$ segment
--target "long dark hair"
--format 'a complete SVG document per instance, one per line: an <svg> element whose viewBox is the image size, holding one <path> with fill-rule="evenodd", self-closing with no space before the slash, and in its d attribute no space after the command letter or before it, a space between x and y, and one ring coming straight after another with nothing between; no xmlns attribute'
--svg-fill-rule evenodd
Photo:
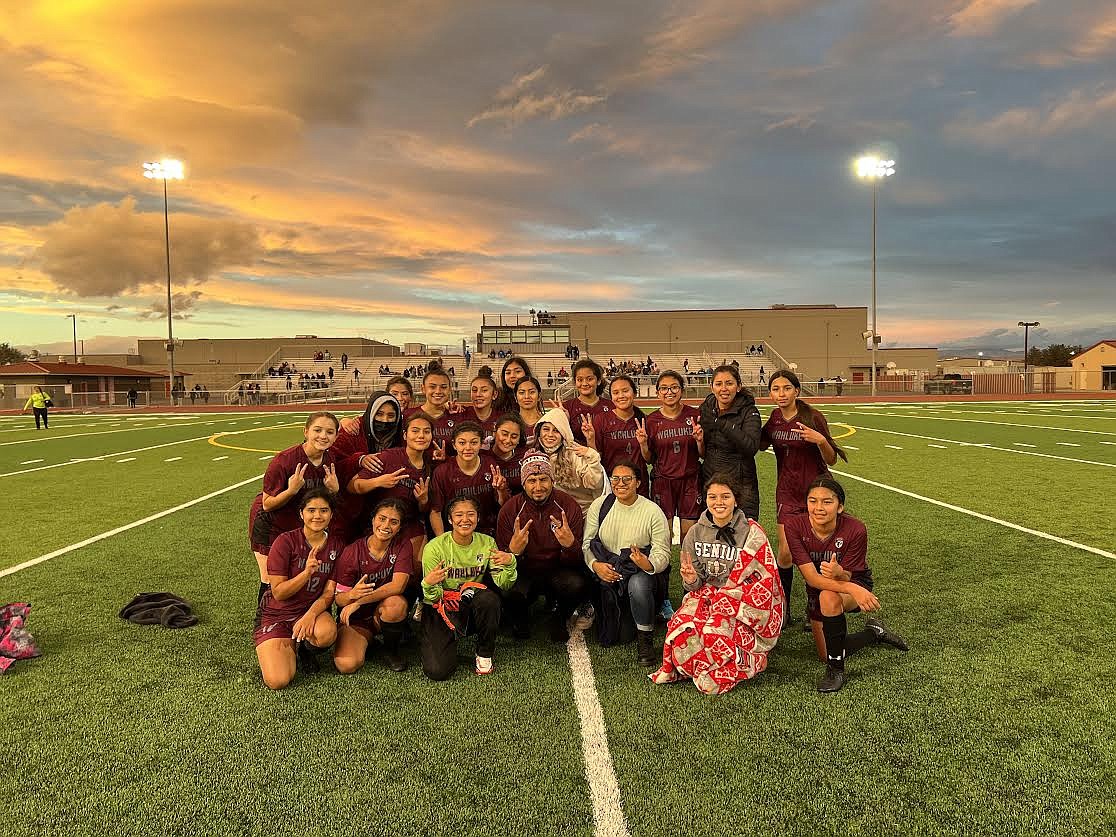
<svg viewBox="0 0 1116 837"><path fill-rule="evenodd" d="M612 385L619 381L623 381L629 384L632 390L633 396L633 402L632 406L635 419L642 420L645 416L643 410L636 404L634 400L639 394L638 386L633 378L626 374L620 374L612 377L608 384L608 389L610 400L612 395L611 390Z"/></svg>
<svg viewBox="0 0 1116 837"><path fill-rule="evenodd" d="M823 434L837 455L847 463L848 457L844 450L836 444L827 429L819 429L816 417L822 414L801 398L796 396L795 402L799 422ZM796 390L801 390L800 380L793 371L781 369L771 374L768 383L769 391L771 386L777 379L782 378L786 380L794 386Z"/></svg>
<svg viewBox="0 0 1116 837"><path fill-rule="evenodd" d="M604 376L604 370L596 361L591 358L584 358L577 361L573 366L571 370L571 380L576 378L577 372L583 369L588 370L594 373L598 380L598 384L596 388L596 394L598 398L603 397L607 383Z"/></svg>
<svg viewBox="0 0 1116 837"><path fill-rule="evenodd" d="M529 363L520 356L513 356L506 359L500 370L499 381L499 396L494 407L502 412L511 411L517 409L517 402L515 396L514 388L507 385L505 374L508 367L514 363L522 368L527 378L534 377Z"/></svg>

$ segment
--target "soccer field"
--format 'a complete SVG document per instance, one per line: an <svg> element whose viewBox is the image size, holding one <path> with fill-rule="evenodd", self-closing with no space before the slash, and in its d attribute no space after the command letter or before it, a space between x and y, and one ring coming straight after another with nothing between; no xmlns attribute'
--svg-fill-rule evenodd
<svg viewBox="0 0 1116 837"><path fill-rule="evenodd" d="M302 412L52 415L50 431L36 432L29 416L0 417L0 482L5 492L0 602L32 601L29 625L45 654L0 676L0 785L4 835L267 834L349 835L486 834L763 834L767 835L1098 834L1116 831L1116 641L1116 602L1109 579L1116 568L1116 401L958 402L826 405L818 400L850 462L835 469L848 494L847 510L867 522L882 619L910 642L909 653L874 647L849 658L849 684L836 695L819 695L813 687L821 670L810 637L796 626L781 637L765 673L722 697L704 697L690 685L655 686L636 663L634 647L552 646L541 628L527 644L500 638L494 676L477 679L468 664L444 684L425 681L412 648L408 672L392 674L377 655L355 676L324 670L276 693L263 687L251 640L257 573L247 543L247 513L270 455L301 440ZM202 622L181 632L131 625L115 615L136 592L167 590L186 598ZM774 456L758 456L764 527L774 541ZM798 577L791 610L801 616L805 597Z"/></svg>

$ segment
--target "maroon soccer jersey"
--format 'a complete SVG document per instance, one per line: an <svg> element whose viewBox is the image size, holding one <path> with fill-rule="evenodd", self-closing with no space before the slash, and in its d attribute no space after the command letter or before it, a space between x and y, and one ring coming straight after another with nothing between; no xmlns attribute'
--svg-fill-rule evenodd
<svg viewBox="0 0 1116 837"><path fill-rule="evenodd" d="M597 415L592 419L596 445L607 474L611 475L613 467L619 462L626 460L632 462L637 468L637 475L640 479L639 494L650 497L647 464L643 457L640 445L636 438L637 420L641 419L638 413L627 419L623 419L613 409Z"/></svg>
<svg viewBox="0 0 1116 837"><path fill-rule="evenodd" d="M581 419L583 415L589 415L591 419L612 410L613 404L609 399L601 397L592 407L584 404L577 396L562 402L562 407L568 414L574 438L580 444L586 444L586 440L581 428Z"/></svg>
<svg viewBox="0 0 1116 837"><path fill-rule="evenodd" d="M356 454L369 454L368 440L364 433L359 428L351 433L342 428L338 432L336 439L329 449L340 461Z"/></svg>
<svg viewBox="0 0 1116 837"><path fill-rule="evenodd" d="M481 419L477 415L474 407L469 406L457 417L458 423L466 421L471 421L476 423L482 427L482 444L485 449L490 449L494 435L497 422L502 414L493 409L487 419Z"/></svg>
<svg viewBox="0 0 1116 837"><path fill-rule="evenodd" d="M493 460L506 480L509 494L513 496L522 492L521 465L523 456L528 452L527 448L517 447L513 452L510 459L504 460L494 453L490 454Z"/></svg>
<svg viewBox="0 0 1116 837"><path fill-rule="evenodd" d="M378 558L369 551L368 538L362 538L352 543L344 549L337 564L334 574L338 592L345 592L351 589L363 576L367 576L367 582L379 588L392 581L393 574L398 573L410 575L414 574L414 561L410 539L405 537L397 537L389 546L383 558Z"/></svg>
<svg viewBox="0 0 1116 837"><path fill-rule="evenodd" d="M852 581L868 589L872 588L872 574L866 560L868 541L866 528L860 520L845 514L839 515L835 531L826 539L821 539L814 533L808 514L794 516L784 524L785 537L794 563L798 565L812 563L819 572L821 563L835 558L840 566L851 574Z"/></svg>
<svg viewBox="0 0 1116 837"><path fill-rule="evenodd" d="M806 505L806 497L810 484L820 476L830 474L818 445L803 440L797 429L798 415L789 420L783 418L781 409L775 408L761 432L764 445L770 444L774 449L777 465L776 503L779 508L804 509ZM813 410L814 428L828 438L829 432L826 420L819 411Z"/></svg>
<svg viewBox="0 0 1116 837"><path fill-rule="evenodd" d="M648 416L645 424L655 477L673 478L690 477L696 479L700 468L697 444L693 437L693 428L700 424L700 411L693 407L683 404L681 413L675 418L668 418L657 410Z"/></svg>
<svg viewBox="0 0 1116 837"><path fill-rule="evenodd" d="M445 412L437 419L424 412L421 406L412 408L405 413L405 418L409 418L413 414L421 412L432 422L432 447L445 443L448 457L453 455L453 449L451 439L454 427L465 419L465 413L453 413Z"/></svg>
<svg viewBox="0 0 1116 837"><path fill-rule="evenodd" d="M424 458L423 466L417 468L409 461L406 448L388 448L379 454L382 469L378 474L363 468L357 476L363 480L370 479L402 469L406 471L406 475L395 486L376 489L366 494L362 517L357 528L362 532L367 531L371 521L371 511L380 500L391 497L401 499L407 508L406 518L403 522L405 527L417 520L426 526L414 495L414 489L418 480L430 477L431 469L428 459Z"/></svg>
<svg viewBox="0 0 1116 837"><path fill-rule="evenodd" d="M335 566L345 547L343 539L331 534L317 555L320 562L318 569L295 595L281 601L275 598L270 588L265 593L260 605L259 619L264 625L271 622L296 620L302 617L322 594L328 581L333 578ZM303 572L311 550L301 527L284 533L274 542L268 555L267 573L291 579Z"/></svg>
<svg viewBox="0 0 1116 837"><path fill-rule="evenodd" d="M299 444L280 452L271 460L264 475L263 492L272 497L277 496L287 489L288 482L296 467L304 464L308 466L304 472L304 485L297 494L280 507L267 512L262 511L262 494L253 505L252 540L254 545L270 547L282 532L301 527L298 508L301 497L312 488L323 485L325 477L325 466L338 464L331 449L326 451L320 465L316 466L310 463L303 446Z"/></svg>
<svg viewBox="0 0 1116 837"><path fill-rule="evenodd" d="M451 500L459 496L466 496L475 499L479 506L477 531L494 537L498 513L500 506L496 491L492 484L491 467L498 463L486 453L481 453L480 458L480 466L475 474L469 475L464 473L459 466L455 457L444 462L435 469L430 491L430 510L442 513Z"/></svg>

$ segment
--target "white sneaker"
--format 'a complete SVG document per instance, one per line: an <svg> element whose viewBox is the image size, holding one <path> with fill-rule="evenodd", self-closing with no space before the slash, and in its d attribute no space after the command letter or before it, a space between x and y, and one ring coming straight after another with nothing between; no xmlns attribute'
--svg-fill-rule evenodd
<svg viewBox="0 0 1116 837"><path fill-rule="evenodd" d="M576 628L584 631L593 626L595 619L595 607L590 603L585 603L575 611L573 622Z"/></svg>
<svg viewBox="0 0 1116 837"><path fill-rule="evenodd" d="M476 656L475 661L475 673L479 676L488 675L492 673L494 668L493 658L487 657Z"/></svg>

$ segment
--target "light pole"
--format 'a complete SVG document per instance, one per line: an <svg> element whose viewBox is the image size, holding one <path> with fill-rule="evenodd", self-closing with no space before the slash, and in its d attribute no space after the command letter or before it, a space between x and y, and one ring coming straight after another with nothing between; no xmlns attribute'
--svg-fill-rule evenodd
<svg viewBox="0 0 1116 837"><path fill-rule="evenodd" d="M1024 327L1025 331L1024 373L1024 393L1030 392L1030 382L1028 374L1029 333L1030 327L1037 327L1041 324L1037 321L1019 321L1017 326Z"/></svg>
<svg viewBox="0 0 1116 837"><path fill-rule="evenodd" d="M895 174L895 160L886 160L874 155L866 155L856 159L856 172L858 177L872 181L872 251L871 336L872 343L871 358L871 395L876 396L877 347L879 340L876 298L877 294L877 227L878 185L880 180Z"/></svg>
<svg viewBox="0 0 1116 837"><path fill-rule="evenodd" d="M144 177L151 179L162 179L164 188L164 213L166 254L167 308L168 341L166 346L168 358L172 407L175 406L175 372L173 326L172 321L172 300L169 225L169 209L167 183L169 179L180 180L184 179L184 167L181 161L170 159L164 159L157 162L143 163Z"/></svg>
<svg viewBox="0 0 1116 837"><path fill-rule="evenodd" d="M75 365L78 361L77 339L76 324L76 314L69 314L65 316L73 320L73 357Z"/></svg>

